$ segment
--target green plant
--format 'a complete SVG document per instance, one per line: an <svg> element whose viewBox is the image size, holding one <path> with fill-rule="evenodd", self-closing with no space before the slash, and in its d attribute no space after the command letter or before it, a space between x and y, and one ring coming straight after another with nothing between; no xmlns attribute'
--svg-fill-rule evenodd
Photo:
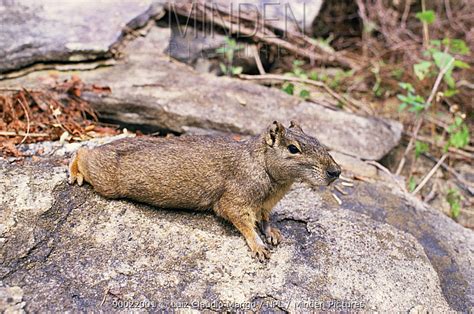
<svg viewBox="0 0 474 314"><path fill-rule="evenodd" d="M296 86L294 83L289 82L285 82L282 86L282 90L288 94L293 95L298 94L302 98L307 100L310 96L310 92L306 88L304 84ZM304 64L304 62L300 60L294 60L292 66L292 71L285 73L285 75L299 78L304 79L308 79L308 75L302 67Z"/></svg>
<svg viewBox="0 0 474 314"><path fill-rule="evenodd" d="M414 177L411 176L409 179L408 184L408 188L409 192L413 192L415 189L417 185L416 186L416 182L414 178Z"/></svg>
<svg viewBox="0 0 474 314"><path fill-rule="evenodd" d="M470 138L469 131L468 127L462 118L458 116L456 116L453 123L448 127L449 138L445 150L446 150L450 147L462 148L468 145Z"/></svg>
<svg viewBox="0 0 474 314"><path fill-rule="evenodd" d="M429 151L429 145L426 143L418 141L416 141L415 144L415 158L419 158L421 155L422 154Z"/></svg>
<svg viewBox="0 0 474 314"><path fill-rule="evenodd" d="M340 84L343 79L353 76L354 72L353 70L343 71L345 70L340 70L336 71L334 75L328 75L325 73L319 73L315 71L308 72L303 69L304 61L298 60L294 60L292 66L292 71L284 73L287 76L294 77L307 80L308 79L323 82L331 88L337 88ZM310 98L311 94L307 87L307 85L303 83L299 84L295 84L289 81L282 84L282 90L287 93L291 95L299 95L301 98L306 99Z"/></svg>
<svg viewBox="0 0 474 314"><path fill-rule="evenodd" d="M428 24L432 24L435 21L436 17L435 12L431 10L425 10L427 11L418 12L416 15L417 18L422 22L424 22Z"/></svg>
<svg viewBox="0 0 474 314"><path fill-rule="evenodd" d="M226 38L225 45L216 49L216 52L224 55L224 60L225 58L226 63L220 63L220 68L222 72L226 75L231 76L237 75L242 73L243 69L241 66L235 66L233 65L235 53L243 48L244 46L240 44L237 44L236 40L231 38Z"/></svg>
<svg viewBox="0 0 474 314"><path fill-rule="evenodd" d="M450 206L450 211L451 217L456 218L458 217L461 211L461 196L458 190L451 188L450 188L446 196L446 199Z"/></svg>
<svg viewBox="0 0 474 314"><path fill-rule="evenodd" d="M422 60L418 63L413 65L413 71L418 80L423 81L425 78L438 76L437 75L444 70L443 79L447 87L443 93L445 97L450 97L457 93L455 80L453 77L453 71L456 69L462 69L469 68L468 64L456 58L456 55L466 55L470 54L470 50L464 41L460 39L445 38L442 40L431 40L428 49L422 53L427 60ZM408 91L407 95L399 94L398 97L402 102L401 109L408 107L413 111L417 112L422 110L430 104L424 104L424 98L416 94L411 84L407 83L404 83L399 86ZM416 14L416 17L426 24L432 24L436 19L436 15L434 11L428 10Z"/></svg>
<svg viewBox="0 0 474 314"><path fill-rule="evenodd" d="M424 59L413 65L413 72L418 80L432 79L434 84L434 78L441 75L445 85L442 95L445 97L451 97L457 93L456 82L453 73L458 69L462 69L469 68L469 65L459 59L459 55L466 55L470 53L469 48L463 40L457 39L445 38L442 40L433 40L429 41L429 45L423 53ZM405 82L400 82L399 87L405 92L397 94L397 98L401 101L399 109L417 113L423 113L432 103L427 103L424 96L416 91L412 84ZM469 130L466 124L462 118L457 116L448 128L448 138L445 150L447 151L449 147L463 148L469 144ZM417 18L426 25L433 23L436 19L436 15L434 11L428 10L416 14ZM420 142L415 142L415 158L417 158L429 149L428 145Z"/></svg>
<svg viewBox="0 0 474 314"><path fill-rule="evenodd" d="M401 111L408 107L408 111L413 112L420 112L424 110L426 105L425 103L425 99L421 96L416 93L414 87L410 83L402 82L398 84L402 89L406 91L406 94L398 94L397 97L402 103L400 104L399 109Z"/></svg>

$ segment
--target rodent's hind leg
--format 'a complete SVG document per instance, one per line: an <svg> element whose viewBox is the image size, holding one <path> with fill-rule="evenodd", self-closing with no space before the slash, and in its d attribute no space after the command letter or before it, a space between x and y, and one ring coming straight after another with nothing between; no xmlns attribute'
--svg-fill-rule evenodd
<svg viewBox="0 0 474 314"><path fill-rule="evenodd" d="M267 243L268 243L275 246L282 242L284 239L279 229L276 228L271 226L269 220L270 216L270 212L266 211L262 211L262 220L260 224L261 231L264 235L266 239Z"/></svg>

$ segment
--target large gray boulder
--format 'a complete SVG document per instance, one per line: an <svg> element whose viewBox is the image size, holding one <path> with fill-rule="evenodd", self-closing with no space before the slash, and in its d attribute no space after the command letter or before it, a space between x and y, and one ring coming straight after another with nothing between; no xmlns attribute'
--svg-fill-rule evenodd
<svg viewBox="0 0 474 314"><path fill-rule="evenodd" d="M128 1L112 1L108 0L86 1L67 1L61 2L44 0L23 2L17 1L1 0L0 5L0 19L1 23L0 42L0 74L18 69L38 63L57 62L75 62L95 60L112 57L111 49L121 38L125 28L134 29L142 27L151 17L156 15L163 7L156 4L152 5L152 0Z"/></svg>
<svg viewBox="0 0 474 314"><path fill-rule="evenodd" d="M287 240L274 250L268 263L262 264L252 258L244 240L231 225L210 213L164 210L124 200L107 200L95 193L90 186L69 186L66 182L66 160L60 156L42 158L16 165L0 160L0 300L0 310L19 309L35 312L65 309L76 311L112 310L134 301L158 311L172 306L205 310L232 310L239 306L253 309L297 312L321 309L395 311L424 311L445 312L449 310L466 311L473 308L474 260L474 233L432 209L418 203L395 185L375 177L375 183L357 182L347 195L339 195L343 205L338 205L327 188L315 192L298 184L276 207L272 220L281 229Z"/></svg>

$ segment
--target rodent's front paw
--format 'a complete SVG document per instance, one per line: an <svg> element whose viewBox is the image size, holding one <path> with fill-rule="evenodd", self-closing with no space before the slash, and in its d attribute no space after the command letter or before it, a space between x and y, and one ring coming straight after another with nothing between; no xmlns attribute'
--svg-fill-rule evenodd
<svg viewBox="0 0 474 314"><path fill-rule="evenodd" d="M268 249L266 246L262 245L257 245L256 247L252 249L253 253L252 255L257 258L260 262L264 262L265 260L270 258L270 254Z"/></svg>
<svg viewBox="0 0 474 314"><path fill-rule="evenodd" d="M275 246L282 242L282 241L284 238L281 233L279 229L273 227L269 227L265 233L265 235L267 243L271 244Z"/></svg>

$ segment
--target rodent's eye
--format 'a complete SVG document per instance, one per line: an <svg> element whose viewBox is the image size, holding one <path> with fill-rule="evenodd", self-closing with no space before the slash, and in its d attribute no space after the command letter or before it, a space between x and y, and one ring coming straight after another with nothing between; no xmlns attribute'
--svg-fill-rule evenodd
<svg viewBox="0 0 474 314"><path fill-rule="evenodd" d="M300 151L295 145L291 144L287 147L288 149L291 154L295 154L300 153Z"/></svg>

